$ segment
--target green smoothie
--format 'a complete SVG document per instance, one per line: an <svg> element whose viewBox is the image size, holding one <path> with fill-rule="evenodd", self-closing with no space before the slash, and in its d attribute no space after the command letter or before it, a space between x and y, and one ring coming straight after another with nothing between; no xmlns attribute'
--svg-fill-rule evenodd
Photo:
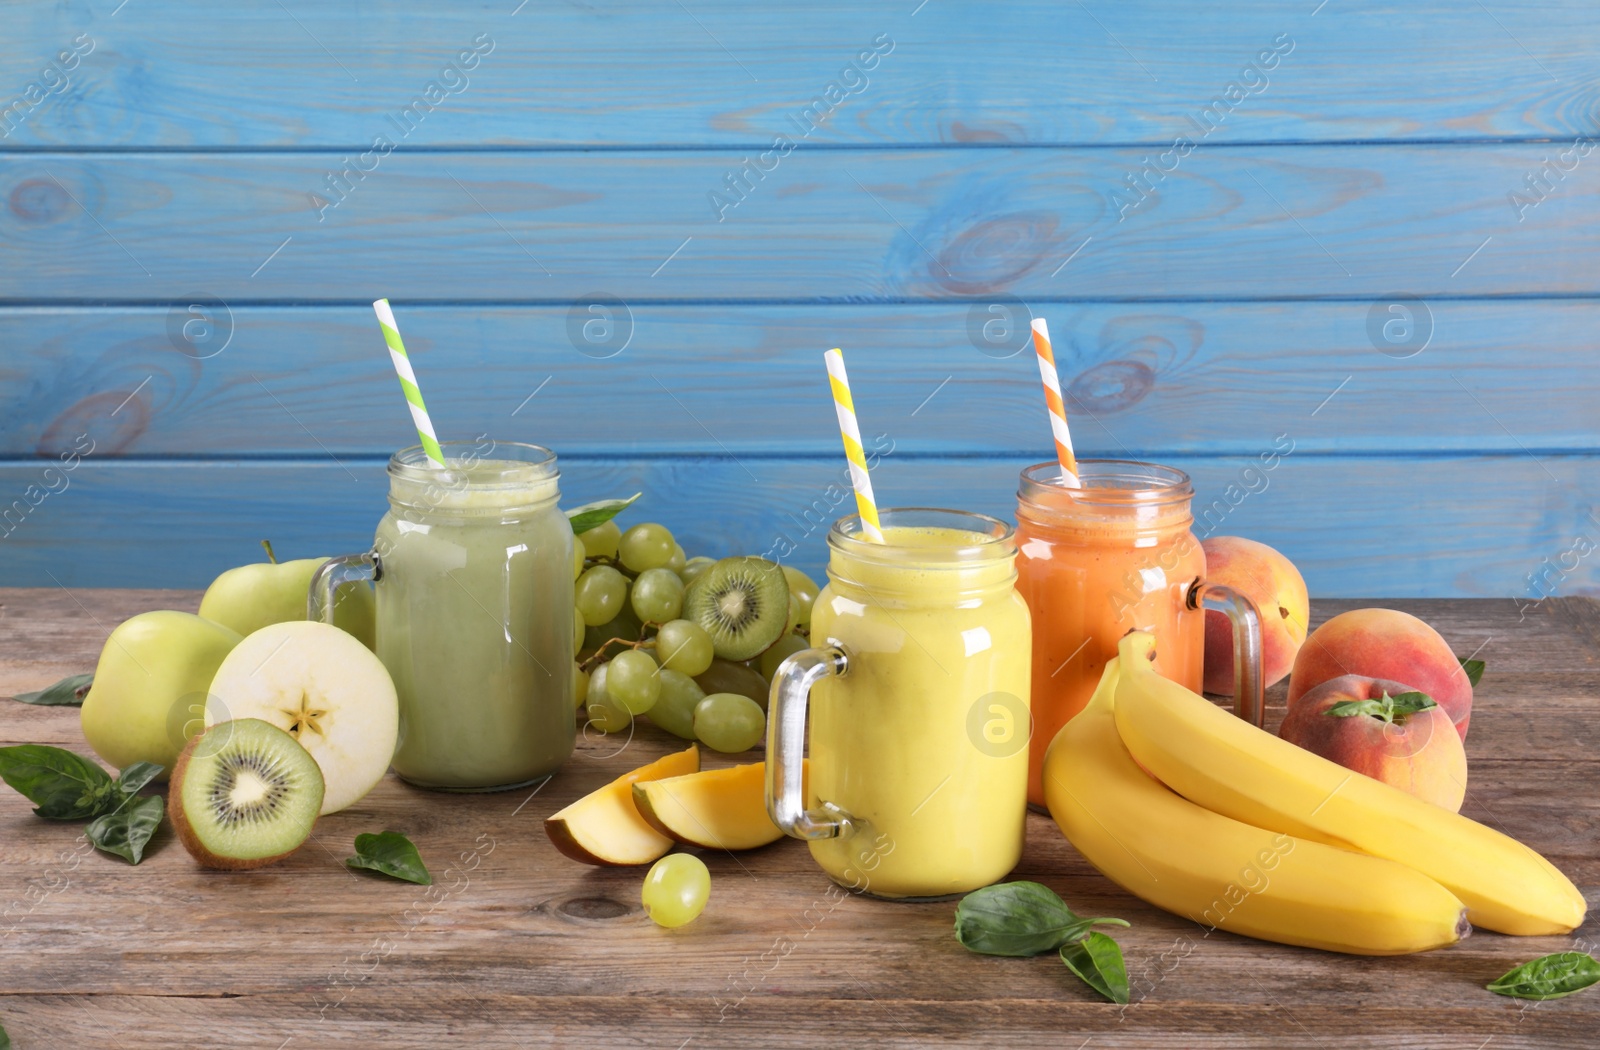
<svg viewBox="0 0 1600 1050"><path fill-rule="evenodd" d="M400 702L400 739L392 766L403 779L424 787L455 790L496 790L529 784L556 771L574 747L572 530L559 507L555 455L537 446L486 443L485 459L446 444L447 469L434 467L414 449L398 454L390 463L390 509L377 528L377 653L394 679Z"/></svg>

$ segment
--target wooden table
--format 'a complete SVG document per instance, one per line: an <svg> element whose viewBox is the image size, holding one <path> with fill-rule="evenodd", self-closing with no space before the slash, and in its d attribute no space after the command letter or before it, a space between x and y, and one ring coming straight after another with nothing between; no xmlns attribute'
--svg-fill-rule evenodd
<svg viewBox="0 0 1600 1050"><path fill-rule="evenodd" d="M354 809L323 819L309 845L279 866L244 875L200 871L164 826L140 867L92 852L75 861L78 827L38 821L20 796L0 787L0 1018L18 1049L228 1047L286 1050L327 1047L875 1047L952 1046L1505 1048L1592 1047L1600 1043L1600 990L1543 1005L1499 998L1481 987L1516 963L1555 950L1596 947L1595 918L1571 937L1516 939L1481 931L1454 948L1412 957L1373 960L1272 945L1204 929L1134 900L1091 869L1044 816L1029 816L1027 851L1015 875L1048 883L1083 913L1120 915L1135 1003L1125 1008L1100 1002L1050 957L1022 961L969 955L952 937L953 904L897 904L835 895L800 843L787 840L750 854L704 854L714 878L711 905L696 923L674 932L653 927L638 904L642 870L589 869L556 853L539 824L551 811L676 744L650 727L628 742L594 739L541 791L473 797L423 793L390 778ZM1584 599L1550 599L1521 619L1512 601L1390 601L1433 622L1457 650L1487 659L1468 744L1472 780L1464 811L1528 842L1564 869L1594 902L1600 883L1600 605ZM120 619L149 608L196 608L195 592L0 590L0 693L22 691L92 667L105 636ZM344 870L355 834L386 827L410 834L437 877L433 892ZM86 753L75 710L1 703L0 741L56 744ZM1316 617L1373 602L1317 602Z"/></svg>

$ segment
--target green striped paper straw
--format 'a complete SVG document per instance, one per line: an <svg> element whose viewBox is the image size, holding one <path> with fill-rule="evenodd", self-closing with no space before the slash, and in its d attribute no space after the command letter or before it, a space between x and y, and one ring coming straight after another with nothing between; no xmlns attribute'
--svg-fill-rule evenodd
<svg viewBox="0 0 1600 1050"><path fill-rule="evenodd" d="M374 301L373 306L401 386L415 423L421 443L429 459L439 467L445 467L445 461L408 356L397 328L393 313L387 298Z"/></svg>

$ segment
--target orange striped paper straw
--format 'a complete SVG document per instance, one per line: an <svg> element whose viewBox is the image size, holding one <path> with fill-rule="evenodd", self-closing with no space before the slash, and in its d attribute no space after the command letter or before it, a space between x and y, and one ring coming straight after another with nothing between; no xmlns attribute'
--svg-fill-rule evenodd
<svg viewBox="0 0 1600 1050"><path fill-rule="evenodd" d="M1072 487L1079 487L1078 468L1071 441L1052 349L1045 320L1038 317L1032 321L1032 332L1048 411L1063 483Z"/></svg>

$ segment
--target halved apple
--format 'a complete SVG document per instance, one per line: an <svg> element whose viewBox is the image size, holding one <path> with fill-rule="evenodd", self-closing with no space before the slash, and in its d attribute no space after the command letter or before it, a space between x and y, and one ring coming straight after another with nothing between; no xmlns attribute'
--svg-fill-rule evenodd
<svg viewBox="0 0 1600 1050"><path fill-rule="evenodd" d="M557 849L574 860L595 865L624 866L650 863L665 855L674 845L674 841L656 830L644 821L635 805L631 787L637 782L673 777L696 772L700 766L700 755L697 744L688 749L668 755L624 775L574 802L545 820L545 830Z"/></svg>
<svg viewBox="0 0 1600 1050"><path fill-rule="evenodd" d="M771 820L766 808L764 763L754 763L637 783L631 788L639 815L653 828L681 843L708 848L739 850L757 848L783 837L782 831Z"/></svg>
<svg viewBox="0 0 1600 1050"><path fill-rule="evenodd" d="M326 783L320 812L324 815L342 811L365 797L386 774L395 751L400 727L396 688L385 666L363 643L342 629L315 621L299 620L272 624L255 631L238 644L220 664L211 683L205 713L205 726L243 717L263 720L289 733L314 757Z"/></svg>

